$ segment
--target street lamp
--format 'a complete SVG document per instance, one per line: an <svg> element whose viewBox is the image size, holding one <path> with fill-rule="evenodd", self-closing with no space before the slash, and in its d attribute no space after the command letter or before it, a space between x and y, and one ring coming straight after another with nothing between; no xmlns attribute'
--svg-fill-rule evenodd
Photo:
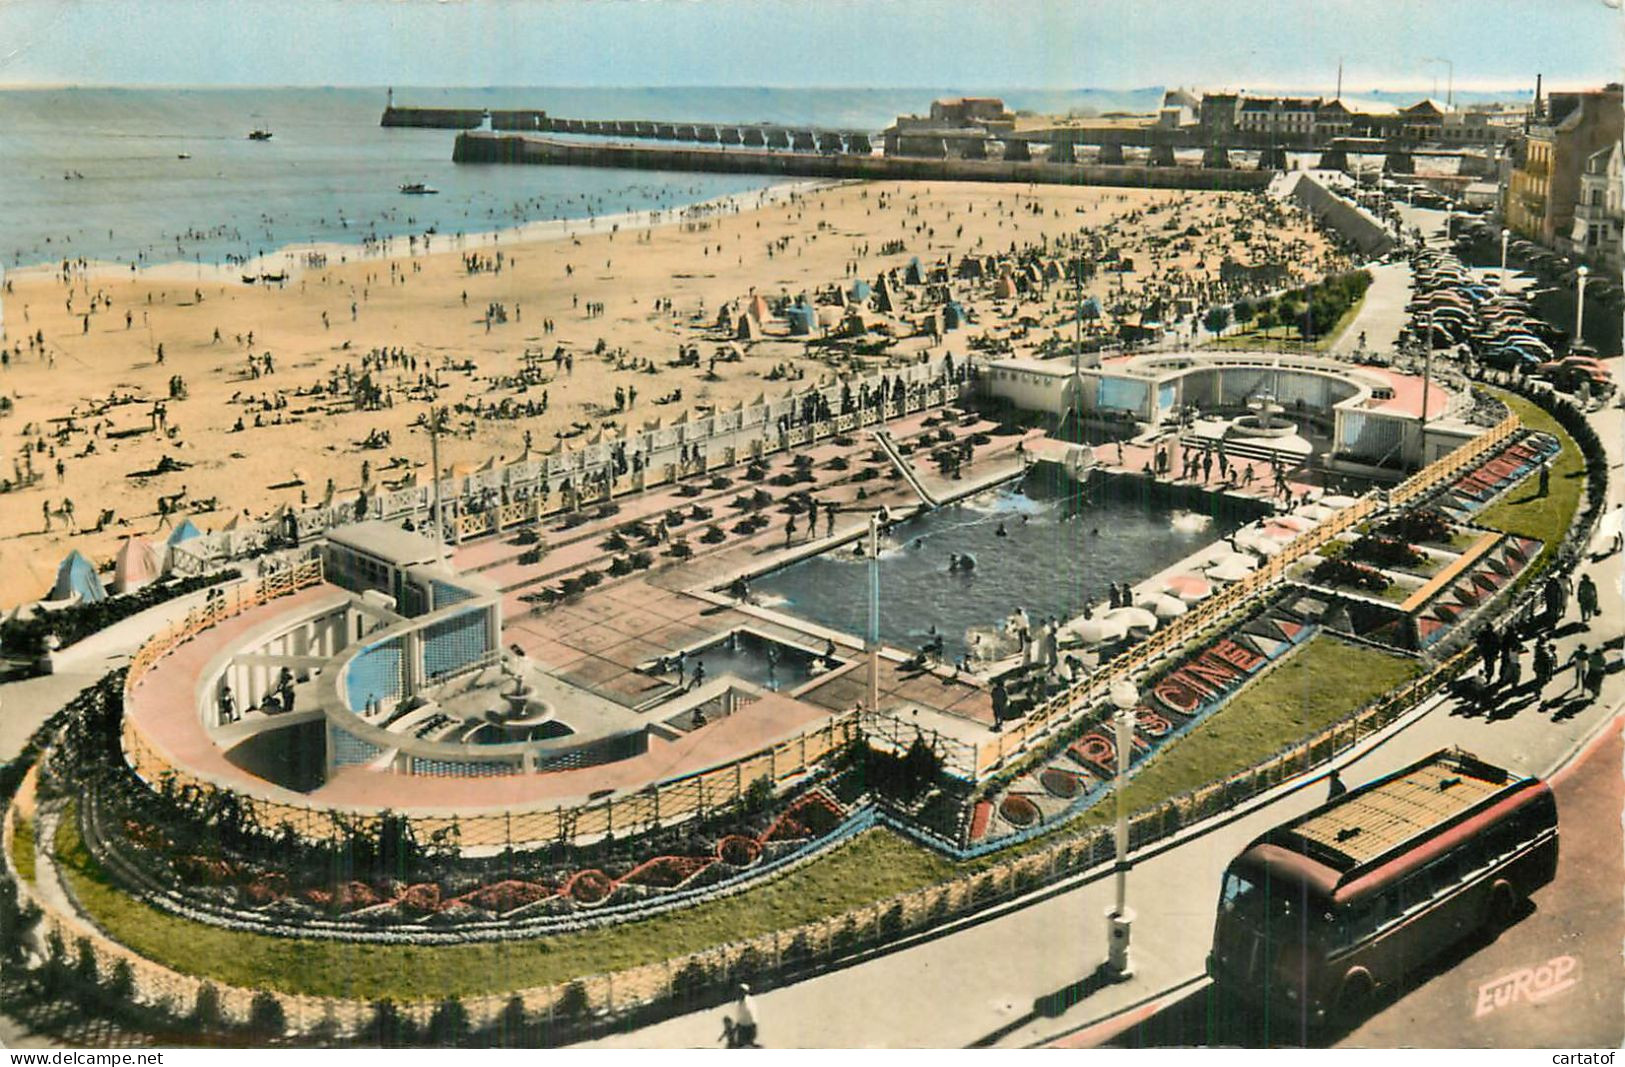
<svg viewBox="0 0 1625 1067"><path fill-rule="evenodd" d="M1585 291L1589 270L1587 266L1581 264L1576 270L1578 295L1575 328L1573 340L1570 345L1583 344L1583 324Z"/></svg>
<svg viewBox="0 0 1625 1067"><path fill-rule="evenodd" d="M1125 792L1133 745L1134 711L1139 702L1139 692L1132 682L1125 679L1112 684L1108 698L1118 713L1114 716L1117 769L1114 791L1116 796L1115 865L1115 906L1108 911L1108 956L1106 968L1115 979L1123 980L1132 977L1133 969L1130 957L1130 943L1134 912L1126 905L1126 878L1129 866L1127 859L1128 829L1125 807Z"/></svg>
<svg viewBox="0 0 1625 1067"><path fill-rule="evenodd" d="M1508 242L1511 235L1510 229L1504 228L1501 232L1501 253L1499 283L1499 288L1502 293L1506 293L1507 285L1507 256Z"/></svg>

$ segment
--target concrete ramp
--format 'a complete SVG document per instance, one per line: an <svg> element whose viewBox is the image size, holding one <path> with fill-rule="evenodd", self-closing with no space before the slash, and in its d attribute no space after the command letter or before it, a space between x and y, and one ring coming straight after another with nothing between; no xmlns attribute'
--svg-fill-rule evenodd
<svg viewBox="0 0 1625 1067"><path fill-rule="evenodd" d="M939 502L923 485L908 461L897 449L888 432L883 429L871 430L871 435L888 457L910 487L925 504L932 508L939 506Z"/></svg>

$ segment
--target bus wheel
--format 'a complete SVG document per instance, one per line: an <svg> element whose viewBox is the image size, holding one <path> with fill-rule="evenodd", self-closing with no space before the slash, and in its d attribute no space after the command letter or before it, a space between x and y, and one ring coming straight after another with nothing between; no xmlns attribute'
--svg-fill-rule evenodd
<svg viewBox="0 0 1625 1067"><path fill-rule="evenodd" d="M1516 917L1518 906L1517 895L1509 883L1502 881L1494 884L1492 888L1487 911L1487 925L1493 930L1498 931L1510 927Z"/></svg>
<svg viewBox="0 0 1625 1067"><path fill-rule="evenodd" d="M1335 1007L1335 1022L1337 1026L1351 1029L1364 1021L1369 1014L1374 996L1374 985L1369 975L1360 969L1346 976L1339 991Z"/></svg>

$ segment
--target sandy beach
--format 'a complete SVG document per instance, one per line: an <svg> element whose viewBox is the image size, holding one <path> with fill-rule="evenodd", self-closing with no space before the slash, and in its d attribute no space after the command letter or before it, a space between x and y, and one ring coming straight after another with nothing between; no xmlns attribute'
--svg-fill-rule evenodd
<svg viewBox="0 0 1625 1067"><path fill-rule="evenodd" d="M888 183L788 189L672 214L533 224L521 231L279 251L252 265L221 270L176 264L139 271L107 267L10 272L4 297L7 361L0 383L13 408L0 419L1 473L14 487L0 497L0 608L43 596L70 547L105 565L127 534L151 535L165 523L160 498L207 529L335 492L354 494L366 462L375 485L428 465L428 439L419 424L431 402L451 407L452 437L442 441L442 462L457 466L522 452L528 432L535 450L579 443L602 427L635 427L696 408L727 405L930 351L962 357L981 334L1007 341L1017 354L1072 328L1076 287L1061 283L1023 301L994 301L989 285L953 285L975 321L940 342L915 332L908 312L887 316L896 341L875 355L790 336L782 318L764 322L763 339L737 344L715 325L719 308L757 293L771 300L876 278L917 256L928 266L948 255L989 254L1092 234L1136 261L1133 271L1100 270L1083 288L1113 314L1129 315L1152 295L1190 298L1199 314L1225 260L1292 263L1292 280L1308 280L1346 264L1295 210L1251 195L1057 187ZM281 284L243 284L244 273L286 275Z"/></svg>

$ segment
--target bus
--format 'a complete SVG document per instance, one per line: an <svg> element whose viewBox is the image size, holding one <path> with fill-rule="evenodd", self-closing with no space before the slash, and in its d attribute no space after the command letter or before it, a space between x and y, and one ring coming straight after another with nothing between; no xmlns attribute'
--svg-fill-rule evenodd
<svg viewBox="0 0 1625 1067"><path fill-rule="evenodd" d="M1538 778L1515 776L1458 749L1446 749L1352 790L1254 839L1224 872L1207 971L1217 987L1233 989L1240 998L1280 1010L1312 1027L1349 1024L1364 1016L1376 995L1474 931L1509 925L1530 893L1555 878L1558 855L1557 807L1550 787Z"/></svg>

